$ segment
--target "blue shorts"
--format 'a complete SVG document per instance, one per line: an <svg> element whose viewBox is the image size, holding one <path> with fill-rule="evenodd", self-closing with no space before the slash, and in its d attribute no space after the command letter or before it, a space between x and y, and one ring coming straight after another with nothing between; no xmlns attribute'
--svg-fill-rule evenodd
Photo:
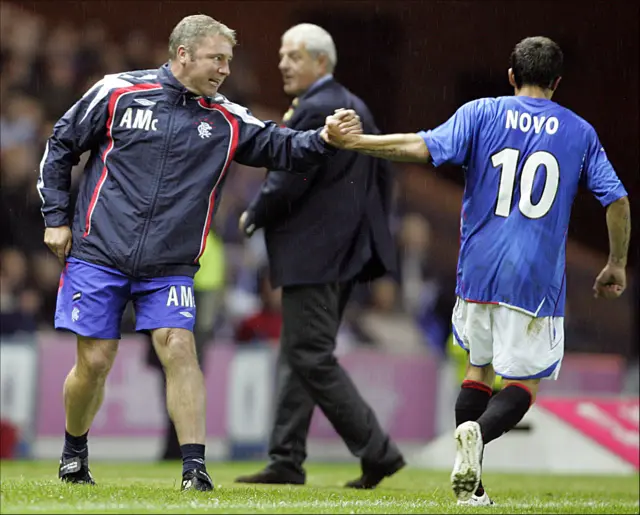
<svg viewBox="0 0 640 515"><path fill-rule="evenodd" d="M68 330L85 337L103 339L120 339L121 335L120 331L123 313L129 300L133 302L136 320L136 331L149 331L161 328L181 328L193 331L195 320L196 310L192 278L187 276L172 276L147 279L134 279L114 269L70 258L61 275L54 324L56 329Z"/></svg>

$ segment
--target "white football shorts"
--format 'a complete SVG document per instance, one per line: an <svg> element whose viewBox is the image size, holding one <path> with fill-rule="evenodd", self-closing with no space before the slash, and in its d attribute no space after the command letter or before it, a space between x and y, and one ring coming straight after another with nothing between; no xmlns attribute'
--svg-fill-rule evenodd
<svg viewBox="0 0 640 515"><path fill-rule="evenodd" d="M468 352L471 364L480 367L492 364L496 374L511 380L542 379L557 379L564 353L564 317L535 317L506 305L471 302L458 297L452 316L454 342Z"/></svg>

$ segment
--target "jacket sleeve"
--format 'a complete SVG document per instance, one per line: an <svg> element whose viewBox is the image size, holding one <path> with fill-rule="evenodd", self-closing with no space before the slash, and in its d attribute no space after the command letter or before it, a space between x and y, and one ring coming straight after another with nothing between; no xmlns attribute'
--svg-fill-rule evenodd
<svg viewBox="0 0 640 515"><path fill-rule="evenodd" d="M37 188L42 201L42 212L46 227L56 227L69 224L68 213L70 198L71 176L72 167L76 165L84 152L98 146L105 136L107 128L109 92L115 87L131 85L127 82L108 75L96 84L58 120L54 126L52 134L47 141L40 165L40 172L37 184Z"/></svg>
<svg viewBox="0 0 640 515"><path fill-rule="evenodd" d="M277 170L269 170L259 192L252 202L247 210L248 216L246 227L250 227L254 230L268 225L272 222L290 213L294 203L302 197L313 183L316 175L320 167L316 166L309 168L300 174L293 174ZM300 119L294 123L297 130L313 130L323 126L326 118L325 110L309 108L302 111Z"/></svg>
<svg viewBox="0 0 640 515"><path fill-rule="evenodd" d="M298 131L281 127L272 121L262 122L251 115L244 107L234 104L227 103L223 107L233 115L238 125L238 141L234 159L241 164L258 168L263 167L287 172L306 173L321 165L326 157L336 153L337 148L327 144L320 137L320 129L304 131Z"/></svg>

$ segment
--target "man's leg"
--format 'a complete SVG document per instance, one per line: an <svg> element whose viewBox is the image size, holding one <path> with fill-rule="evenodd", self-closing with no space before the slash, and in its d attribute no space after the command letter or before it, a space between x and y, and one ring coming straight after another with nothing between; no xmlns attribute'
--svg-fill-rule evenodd
<svg viewBox="0 0 640 515"><path fill-rule="evenodd" d="M286 327L295 329L284 331L281 336L280 349L278 359L276 409L269 445L269 456L270 462L264 470L252 475L241 476L235 481L243 483L283 484L302 484L306 481L303 464L306 459L306 442L315 404L297 374L292 371L287 358L281 349L290 347L283 339L296 333L296 324L300 322L305 323L300 314L295 303L286 303L283 307L283 317ZM349 295L350 289L347 284L341 293L338 305L338 318L341 320Z"/></svg>
<svg viewBox="0 0 640 515"><path fill-rule="evenodd" d="M457 450L455 462L451 476L452 486L459 503L464 504L473 503L484 496L484 488L480 480L483 448L481 444L471 445L469 452L466 438L462 438L459 433L470 423L474 423L486 410L491 397L495 374L493 365L492 309L490 305L468 302L458 297L453 311L452 320L454 344L459 346L467 352L468 364L455 407L456 427L455 435ZM486 504L492 503L487 496Z"/></svg>
<svg viewBox="0 0 640 515"><path fill-rule="evenodd" d="M504 388L492 397L483 413L476 420L462 423L455 429L458 452L451 479L454 492L460 501L467 501L481 484L480 479L484 446L514 428L523 418L535 400L541 378L556 378L563 355L564 334L562 318L536 318L502 306L489 307L490 314L489 318L473 320L479 325L488 320L492 339L493 366L496 372L503 377ZM476 340L470 344L470 362L475 362L482 351L474 353ZM470 367L473 379L482 379L482 372L476 367ZM486 346L479 344L480 349Z"/></svg>
<svg viewBox="0 0 640 515"><path fill-rule="evenodd" d="M219 304L218 291L204 290L194 290L194 296L197 308L197 314L194 329L194 335L197 355L201 370L204 374L204 360L206 348L213 335L213 327L219 308ZM181 455L180 446L175 427L167 411L166 414L166 423L164 447L161 459L166 460L173 460L180 459ZM153 344L151 343L148 363L161 371L163 380L161 387L164 396L166 389L166 378Z"/></svg>
<svg viewBox="0 0 640 515"><path fill-rule="evenodd" d="M166 383L167 409L176 431L183 460L182 489L192 489L206 491L213 490L213 483L206 471L205 461L206 415L204 378L198 362L193 331L196 311L193 293L193 278L178 276L136 281L131 285L132 293L135 297L136 323L136 331L151 332L152 341L164 371Z"/></svg>
<svg viewBox="0 0 640 515"><path fill-rule="evenodd" d="M77 356L76 363L67 376L63 388L63 395L66 417L66 432L76 438L86 435L103 401L106 380L117 353L119 340L103 340L89 339L78 335L77 340Z"/></svg>
<svg viewBox="0 0 640 515"><path fill-rule="evenodd" d="M165 408L163 413L165 430L163 451L160 457L161 460L176 460L181 459L180 445L176 433L175 428L172 422L165 405ZM149 333L148 338L147 358L146 361L149 366L158 370L162 378L162 382L158 384L162 397L166 397L166 379L162 364L159 359L150 334Z"/></svg>
<svg viewBox="0 0 640 515"><path fill-rule="evenodd" d="M195 444L204 447L205 439L205 396L204 379L197 360L193 333L185 329L177 328L152 330L153 345L163 366L166 378L167 408L170 416L174 423L180 444Z"/></svg>
<svg viewBox="0 0 640 515"><path fill-rule="evenodd" d="M103 401L106 381L109 372L113 364L118 348L118 340L106 340L90 339L78 335L77 342L77 356L76 363L67 376L63 388L63 397L65 409L65 439L60 468L60 478L68 482L81 483L93 483L88 467L88 431Z"/></svg>
<svg viewBox="0 0 640 515"><path fill-rule="evenodd" d="M213 483L207 473L205 464L206 410L204 378L198 363L193 332L182 328L163 328L152 330L153 343L164 370L166 381L166 396L167 410L175 428L181 451L183 463L182 474L183 478L182 489L213 490Z"/></svg>
<svg viewBox="0 0 640 515"><path fill-rule="evenodd" d="M501 391L492 398L483 414L477 419L482 435L484 445L498 438L516 426L523 418L535 401L541 379L532 380L504 380L504 385Z"/></svg>
<svg viewBox="0 0 640 515"><path fill-rule="evenodd" d="M292 371L286 357L280 351L278 358L276 406L274 422L269 441L269 463L266 468L255 474L237 477L236 482L243 483L284 484L304 484L306 475L303 466L306 456L306 441L315 404L313 400L296 374ZM283 317L288 317L287 313L283 311Z"/></svg>
<svg viewBox="0 0 640 515"><path fill-rule="evenodd" d="M273 430L270 437L269 446L269 469L279 471L283 469L294 472L296 476L304 481L306 476L303 466L307 456L306 449L307 438L315 405L314 401L306 390L296 374L292 371L286 358L280 353L278 358L277 397L277 404Z"/></svg>
<svg viewBox="0 0 640 515"><path fill-rule="evenodd" d="M373 411L364 400L347 374L334 356L335 341L341 317L351 285L323 284L283 288L282 304L284 309L296 314L283 322L283 351L292 369L311 396L327 417L352 453L362 460L363 477L347 486L358 488L373 488L385 477L394 473L405 464L400 453L389 437L383 432Z"/></svg>
<svg viewBox="0 0 640 515"><path fill-rule="evenodd" d="M106 380L117 353L121 321L129 293L129 279L117 271L76 260L70 260L61 274L55 317L55 327L77 333L77 356L75 364L65 380L63 394L66 416L65 441L59 468L59 477L66 482L93 484L88 464L88 431L103 401Z"/></svg>
<svg viewBox="0 0 640 515"><path fill-rule="evenodd" d="M494 337L494 369L503 379L503 389L491 399L486 410L477 420L481 430L483 441L485 445L509 431L519 423L535 401L541 378L557 379L564 352L564 330L562 317L533 317L501 306L495 308L492 317L492 333Z"/></svg>
<svg viewBox="0 0 640 515"><path fill-rule="evenodd" d="M495 378L495 373L491 364L481 367L477 367L468 363L466 372L455 406L455 412L456 428L467 421L476 421L485 411L492 395ZM484 494L484 488L481 480L474 495L481 498Z"/></svg>

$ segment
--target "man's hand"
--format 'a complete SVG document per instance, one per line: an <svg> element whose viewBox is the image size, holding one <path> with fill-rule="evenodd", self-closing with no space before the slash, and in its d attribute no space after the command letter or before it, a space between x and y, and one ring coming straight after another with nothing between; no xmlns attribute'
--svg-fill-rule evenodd
<svg viewBox="0 0 640 515"><path fill-rule="evenodd" d="M361 122L359 117L354 110L338 109L334 114L327 117L324 128L321 133L321 137L328 143L339 148L344 148L348 149L353 147L357 141L357 136L362 134L363 130Z"/></svg>
<svg viewBox="0 0 640 515"><path fill-rule="evenodd" d="M600 273L596 279L593 288L595 298L600 298L611 299L619 297L622 294L626 287L626 276L625 267L623 266L608 263Z"/></svg>
<svg viewBox="0 0 640 515"><path fill-rule="evenodd" d="M255 229L255 224L251 224L248 228L247 223L249 215L250 214L246 211L242 213L239 219L239 224L238 226L241 233L247 237L251 237Z"/></svg>
<svg viewBox="0 0 640 515"><path fill-rule="evenodd" d="M45 229L44 242L57 257L63 266L71 249L72 243L72 233L69 226L62 226L58 227L48 227Z"/></svg>

